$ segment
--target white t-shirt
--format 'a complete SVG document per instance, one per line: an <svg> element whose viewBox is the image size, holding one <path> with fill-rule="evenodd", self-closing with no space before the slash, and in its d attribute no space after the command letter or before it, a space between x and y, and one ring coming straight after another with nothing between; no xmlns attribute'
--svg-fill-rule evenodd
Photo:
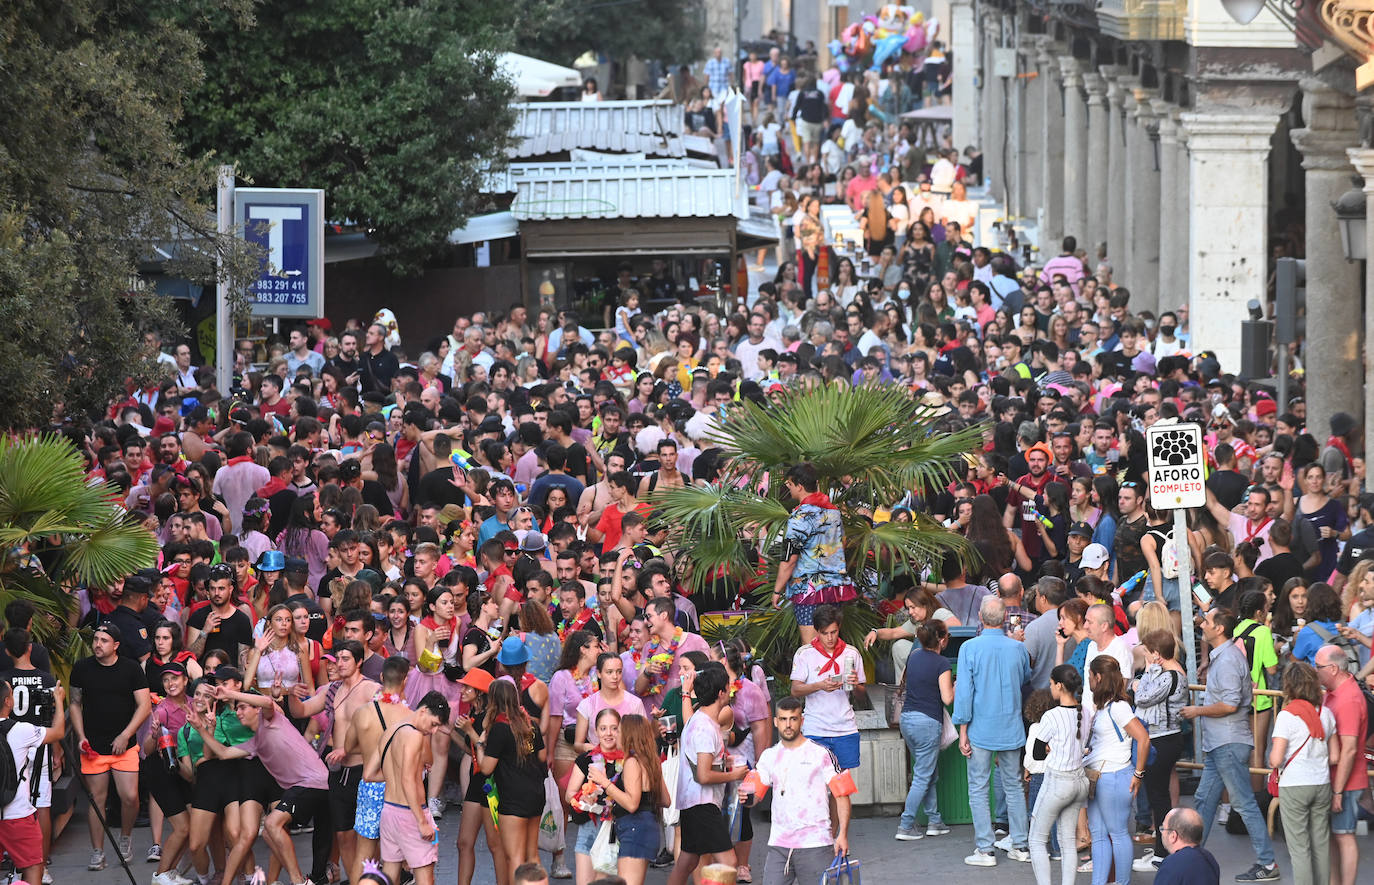
<svg viewBox="0 0 1374 885"><path fill-rule="evenodd" d="M725 783L701 785L696 778L696 764L699 753L711 753L713 760L720 760L725 754L725 747L720 731L719 723L701 710L696 710L684 728L680 739L681 759L678 771L676 804L679 809L685 809L704 804L722 805L725 793Z"/></svg>
<svg viewBox="0 0 1374 885"><path fill-rule="evenodd" d="M19 776L18 788L14 799L4 807L1 817L5 820L22 819L35 813L35 808L30 799L32 773L37 749L42 745L47 729L32 724L16 721L7 735L8 746L14 757Z"/></svg>
<svg viewBox="0 0 1374 885"><path fill-rule="evenodd" d="M1298 754L1282 770L1279 780L1279 787L1323 785L1330 783L1328 740L1311 737L1306 724L1297 715L1282 709L1275 718L1272 737L1287 739L1283 762L1287 763L1289 757ZM1324 706L1319 709L1324 733L1328 738L1336 732L1336 722L1330 710Z"/></svg>
<svg viewBox="0 0 1374 885"><path fill-rule="evenodd" d="M1114 701L1096 712L1092 719L1086 764L1099 771L1110 773L1121 769L1130 764L1133 741L1125 727L1135 715L1130 704L1124 701Z"/></svg>
<svg viewBox="0 0 1374 885"><path fill-rule="evenodd" d="M810 693L805 698L804 731L808 736L835 737L857 733L858 729L849 693L843 687L833 690L823 690ZM790 677L793 682L816 683L835 675L843 681L848 667L853 667L861 684L866 680L862 657L852 645L847 645L838 660L839 670L837 675L831 667L823 676L819 670L828 664L828 659L809 644L799 648L795 654Z"/></svg>
<svg viewBox="0 0 1374 885"><path fill-rule="evenodd" d="M757 761L756 772L760 781L774 788L769 845L792 849L828 847L834 843L830 835L829 796L828 784L842 771L832 753L820 744L805 739L800 746L789 750L780 743L766 749Z"/></svg>
<svg viewBox="0 0 1374 885"><path fill-rule="evenodd" d="M1123 678L1129 683L1133 675L1134 664L1130 648L1122 637L1116 635L1105 649L1099 649L1095 641L1090 642L1087 652L1084 667L1085 674L1095 658L1101 655L1110 655L1118 661ZM1084 711L1094 709L1091 690L1085 677L1082 699Z"/></svg>

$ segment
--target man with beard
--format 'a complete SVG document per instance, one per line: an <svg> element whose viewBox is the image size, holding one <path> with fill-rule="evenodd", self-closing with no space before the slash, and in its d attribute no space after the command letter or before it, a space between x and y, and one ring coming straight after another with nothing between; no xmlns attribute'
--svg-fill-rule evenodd
<svg viewBox="0 0 1374 885"><path fill-rule="evenodd" d="M1046 557L1036 517L1036 508L1043 505L1040 497L1047 485L1056 478L1048 469L1054 458L1052 450L1042 442L1037 442L1025 451L1024 455L1029 472L1009 482L1010 490L1003 523L1010 529L1018 528L1027 554L1037 566Z"/></svg>

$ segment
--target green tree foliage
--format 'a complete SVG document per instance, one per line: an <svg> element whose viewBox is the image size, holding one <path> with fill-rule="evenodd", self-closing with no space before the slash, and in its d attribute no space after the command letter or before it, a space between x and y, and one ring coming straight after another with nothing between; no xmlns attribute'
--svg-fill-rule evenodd
<svg viewBox="0 0 1374 885"><path fill-rule="evenodd" d="M205 57L207 77L190 94L187 115L177 130L192 149L231 162L256 186L324 188L328 218L355 222L371 230L384 258L396 272L418 273L426 261L444 253L447 235L483 206L481 187L484 171L502 166L510 140L512 85L498 75L495 52L512 48L517 7L478 0L281 0L256 6L256 24L249 29L228 13L210 19L215 51Z"/></svg>
<svg viewBox="0 0 1374 885"><path fill-rule="evenodd" d="M592 50L619 61L633 54L644 60L656 59L668 63L692 63L703 57L705 10L703 0L589 0L585 2L562 0L547 11L548 24L530 36L526 52L562 64L569 64L584 52Z"/></svg>
<svg viewBox="0 0 1374 885"><path fill-rule="evenodd" d="M981 427L950 434L933 431L931 414L897 386L828 386L786 394L780 403L758 404L747 400L732 406L709 442L722 447L730 460L721 483L665 490L650 499L659 519L671 527L669 537L685 583L701 589L719 574L736 586L757 586L752 596L755 610L733 630L742 630L758 656L783 672L801 637L789 604L772 610L771 599L781 550L780 539L792 506L782 480L788 468L808 461L817 469L820 490L828 493L844 519L847 569L862 593L861 601L847 608L842 636L857 645L866 631L882 621L875 608L881 583L899 570L917 571L952 551L967 558L973 552L964 539L919 512L912 523L873 523L874 508L887 506L916 489L941 488L962 472L966 454L981 447ZM751 561L751 551L761 548L766 552L759 564Z"/></svg>
<svg viewBox="0 0 1374 885"><path fill-rule="evenodd" d="M232 268L240 267L231 244L214 240L214 220L203 200L213 189L213 171L207 162L188 160L173 134L185 96L201 79L202 17L209 13L245 17L250 0L179 0L175 2L107 3L100 0L12 0L0 6L0 120L0 324L7 334L8 358L0 362L0 427L19 428L44 425L58 402L71 414L102 409L128 380L149 378L154 367L141 349L141 330L175 331L177 323L167 299L135 295L138 264L163 252L167 271L201 282L213 282L217 255L225 254Z"/></svg>
<svg viewBox="0 0 1374 885"><path fill-rule="evenodd" d="M66 589L79 583L106 586L125 576L156 563L158 545L153 535L134 517L111 505L107 486L87 484L83 459L65 437L55 436L19 438L0 436L0 609L14 599L23 599L34 605L39 614L31 625L36 635L47 644L60 675L65 678L71 664L87 650L83 636L66 628L76 602Z"/></svg>

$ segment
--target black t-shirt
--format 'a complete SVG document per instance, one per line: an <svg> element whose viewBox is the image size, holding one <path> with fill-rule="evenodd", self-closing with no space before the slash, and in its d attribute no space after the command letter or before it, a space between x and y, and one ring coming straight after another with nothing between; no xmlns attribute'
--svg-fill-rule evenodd
<svg viewBox="0 0 1374 885"><path fill-rule="evenodd" d="M1132 521L1121 520L1118 524L1113 544L1117 562L1117 569L1116 573L1123 582L1147 566L1140 548L1140 541L1149 528L1147 518L1143 515Z"/></svg>
<svg viewBox="0 0 1374 885"><path fill-rule="evenodd" d="M145 608L143 612L136 612L126 606L120 605L101 621L112 624L119 629L121 637L118 652L121 656L137 659L141 659L152 651L152 635L156 625L161 619L159 614L154 618L150 614L156 614L151 608Z"/></svg>
<svg viewBox="0 0 1374 885"><path fill-rule="evenodd" d="M487 652L491 647L491 638L487 632L474 625L464 636L462 640L462 646L472 645L476 648L478 655ZM493 657L477 667L490 673L497 676L496 659Z"/></svg>
<svg viewBox="0 0 1374 885"><path fill-rule="evenodd" d="M354 579L355 575L346 575L337 567L326 572L322 577L316 589L317 598L332 598L332 593L331 586L333 581L338 578L344 577L350 580ZM359 572L363 568L360 565Z"/></svg>
<svg viewBox="0 0 1374 885"><path fill-rule="evenodd" d="M38 669L26 670L7 668L0 675L0 681L8 682L12 687L14 701L13 706L12 717L17 720L45 727L52 725L55 708L48 694L46 701L40 690L51 690L57 685L57 680L51 673Z"/></svg>
<svg viewBox="0 0 1374 885"><path fill-rule="evenodd" d="M1352 535L1342 552L1337 565L1337 570L1343 575L1349 575L1357 562L1364 560L1374 560L1374 528L1367 528ZM1282 587L1279 583L1275 583L1276 590Z"/></svg>
<svg viewBox="0 0 1374 885"><path fill-rule="evenodd" d="M364 480L361 492L364 503L372 505L383 518L394 515L395 508L381 482L374 480Z"/></svg>
<svg viewBox="0 0 1374 885"><path fill-rule="evenodd" d="M360 386L363 393L374 392L389 394L392 380L400 370L398 359L390 350L384 349L375 356L369 351L361 352L359 363Z"/></svg>
<svg viewBox="0 0 1374 885"><path fill-rule="evenodd" d="M50 673L52 669L49 654L45 646L34 640L31 647L30 658L35 668ZM14 669L15 663L5 650L0 647L0 672Z"/></svg>
<svg viewBox="0 0 1374 885"><path fill-rule="evenodd" d="M499 796L498 813L525 818L537 818L542 814L545 801L543 784L549 768L538 759L538 752L545 747L536 723L531 723L530 736L526 754L522 761L517 751L515 735L507 722L494 722L487 733L485 753L499 760L493 775Z"/></svg>
<svg viewBox="0 0 1374 885"><path fill-rule="evenodd" d="M216 630L205 634L204 653L214 649L224 650L230 657L231 662L237 662L241 646L250 646L253 642L253 626L248 617L241 611L235 609L232 615L222 620ZM187 622L187 626L203 632L213 606L206 605L191 615Z"/></svg>
<svg viewBox="0 0 1374 885"><path fill-rule="evenodd" d="M82 691L81 704L85 735L96 754L111 755L113 739L128 726L137 708L134 692L148 688L143 668L135 661L125 657L116 657L114 664L105 667L93 656L77 661L71 672L71 685Z"/></svg>
<svg viewBox="0 0 1374 885"><path fill-rule="evenodd" d="M466 504L466 495L462 490L454 486L451 481L454 477L453 468L449 466L439 468L424 475L419 482L418 495L412 495L412 500L418 504L433 504L441 508L450 503L462 506Z"/></svg>
<svg viewBox="0 0 1374 885"><path fill-rule="evenodd" d="M1289 579L1302 576L1303 572L1301 561L1291 552L1285 552L1271 557L1259 563L1254 570L1256 575L1268 579L1277 594Z"/></svg>
<svg viewBox="0 0 1374 885"><path fill-rule="evenodd" d="M590 753L581 753L575 761L576 767L581 771L585 783L591 783L588 774L592 758ZM606 773L613 781L621 771L623 766L623 761L606 761ZM570 808L569 816L572 821L579 824L587 823L590 819L590 815L575 808ZM613 816L621 816L625 813L611 802L614 807ZM608 801L603 792L602 799L603 804ZM621 815L614 814L614 810L621 810ZM594 733L588 740L595 740Z"/></svg>
<svg viewBox="0 0 1374 885"><path fill-rule="evenodd" d="M813 124L826 122L829 117L829 103L826 97L819 89L812 88L800 92L796 100L795 114L805 122Z"/></svg>
<svg viewBox="0 0 1374 885"><path fill-rule="evenodd" d="M1239 505L1246 489L1250 484L1246 477L1234 470L1216 470L1207 481L1206 485L1214 494L1219 502L1228 510L1233 510Z"/></svg>
<svg viewBox="0 0 1374 885"><path fill-rule="evenodd" d="M305 605L310 614L310 625L307 631L307 637L317 641L322 640L328 628L328 621L323 610L316 601L306 594L302 593L287 597L285 604L289 606L298 601Z"/></svg>

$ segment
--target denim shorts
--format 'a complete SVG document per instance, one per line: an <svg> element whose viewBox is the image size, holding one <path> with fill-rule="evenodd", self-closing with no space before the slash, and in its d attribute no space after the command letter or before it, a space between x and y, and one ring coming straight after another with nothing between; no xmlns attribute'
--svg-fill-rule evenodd
<svg viewBox="0 0 1374 885"><path fill-rule="evenodd" d="M1332 813L1330 823L1330 830L1332 834L1355 834L1359 810L1359 800L1364 790L1348 790L1343 792L1342 806L1341 811Z"/></svg>
<svg viewBox="0 0 1374 885"><path fill-rule="evenodd" d="M615 821L615 833L619 846L619 857L631 859L653 860L658 854L662 843L658 815L649 809L642 809L632 814L623 816Z"/></svg>
<svg viewBox="0 0 1374 885"><path fill-rule="evenodd" d="M860 735L856 732L852 734L837 736L827 736L805 735L811 740L825 747L833 753L842 769L851 770L857 770L860 766Z"/></svg>
<svg viewBox="0 0 1374 885"><path fill-rule="evenodd" d="M598 833L601 823L600 819L593 819L578 826L574 849L574 854L589 855Z"/></svg>

